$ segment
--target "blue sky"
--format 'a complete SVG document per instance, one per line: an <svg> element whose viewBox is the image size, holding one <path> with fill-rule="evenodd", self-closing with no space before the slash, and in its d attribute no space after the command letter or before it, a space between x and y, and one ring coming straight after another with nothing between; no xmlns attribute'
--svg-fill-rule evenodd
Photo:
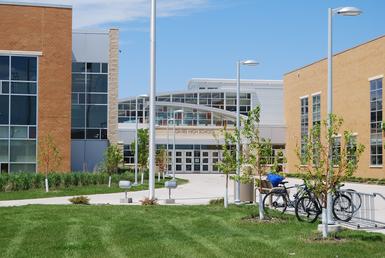
<svg viewBox="0 0 385 258"><path fill-rule="evenodd" d="M235 78L235 63L237 59L254 58L260 62L261 66L250 68L245 67L242 71L242 78L261 79L282 79L284 73L325 57L327 53L327 7L354 6L362 9L364 13L357 17L334 17L334 51L340 51L385 34L385 1L371 0L360 1L328 0L263 0L158 0L159 10L157 37L157 91L162 92L172 90L185 89L189 79L198 77ZM149 92L149 0L36 0L37 2L66 3L74 4L74 27L85 28L107 28L113 26L121 29L120 81L119 98Z"/></svg>

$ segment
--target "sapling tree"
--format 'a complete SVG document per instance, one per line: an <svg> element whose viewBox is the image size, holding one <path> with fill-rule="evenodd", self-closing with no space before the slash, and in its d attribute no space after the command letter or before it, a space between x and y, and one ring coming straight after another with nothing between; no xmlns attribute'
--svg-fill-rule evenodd
<svg viewBox="0 0 385 258"><path fill-rule="evenodd" d="M235 172L237 167L236 154L234 147L236 142L236 135L232 132L227 130L226 126L222 131L223 133L224 140L224 144L222 146L222 154L220 155L220 159L218 163L218 168L221 173L225 174L226 179L225 182L225 186L224 207L227 208L228 206L228 191L229 175L234 173Z"/></svg>
<svg viewBox="0 0 385 258"><path fill-rule="evenodd" d="M162 173L164 179L164 174L167 168L167 154L166 150L162 147L163 148L158 149L156 155L156 163L159 171L158 172L158 183L160 180L160 173Z"/></svg>
<svg viewBox="0 0 385 258"><path fill-rule="evenodd" d="M118 145L114 144L112 144L106 148L105 154L104 165L106 170L109 175L108 187L111 187L111 178L112 174L116 174L118 171L119 167L123 162L123 155L121 150Z"/></svg>
<svg viewBox="0 0 385 258"><path fill-rule="evenodd" d="M48 174L53 172L59 168L62 160L62 157L59 149L54 141L53 137L49 134L47 135L42 137L39 141L39 160L40 166L44 169L45 177L45 189L47 193L49 190L48 178Z"/></svg>
<svg viewBox="0 0 385 258"><path fill-rule="evenodd" d="M319 199L322 206L323 218L323 233L324 238L328 236L327 217L326 213L328 208L327 194L335 192L339 184L352 176L357 169L360 156L364 150L364 145L357 142L356 136L349 131L345 130L341 136L340 132L343 124L343 119L331 113L328 120L324 120L319 124L315 124L310 130L308 137L305 138L297 149L297 153L300 163L298 166L300 171L304 172L305 179L311 186L315 194Z"/></svg>
<svg viewBox="0 0 385 258"><path fill-rule="evenodd" d="M246 158L244 162L252 166L255 170L256 174L259 178L259 215L260 221L264 219L263 204L262 191L263 193L262 184L262 177L266 174L267 170L273 169L268 165L272 163L270 161L273 156L273 151L270 139L265 139L260 136L259 124L260 122L260 108L261 107L257 106L249 112L247 118L243 120L242 136L244 137L248 149Z"/></svg>
<svg viewBox="0 0 385 258"><path fill-rule="evenodd" d="M144 170L148 167L149 151L149 130L147 129L139 129L138 132L138 164L141 174L141 184L143 184L144 180ZM131 150L132 148L134 155L135 153L135 140L131 145Z"/></svg>

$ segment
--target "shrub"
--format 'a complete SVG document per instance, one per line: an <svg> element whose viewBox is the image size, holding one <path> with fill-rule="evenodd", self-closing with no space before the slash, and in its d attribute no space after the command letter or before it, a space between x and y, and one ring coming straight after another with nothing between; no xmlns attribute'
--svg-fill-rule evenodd
<svg viewBox="0 0 385 258"><path fill-rule="evenodd" d="M45 176L42 174L34 174L36 175L32 176L32 187L36 189L43 188L44 186L44 182Z"/></svg>
<svg viewBox="0 0 385 258"><path fill-rule="evenodd" d="M91 177L89 173L80 173L80 182L82 186L86 186L90 185L91 181Z"/></svg>
<svg viewBox="0 0 385 258"><path fill-rule="evenodd" d="M89 205L90 203L89 204L90 199L88 197L84 196L77 196L79 197L74 197L69 199L69 201L73 204Z"/></svg>
<svg viewBox="0 0 385 258"><path fill-rule="evenodd" d="M224 203L224 198L219 198L217 199L213 199L209 201L209 204L212 205L223 205Z"/></svg>
<svg viewBox="0 0 385 258"><path fill-rule="evenodd" d="M147 206L153 205L157 205L158 204L156 199L149 199L147 196L144 200L140 200L141 204Z"/></svg>
<svg viewBox="0 0 385 258"><path fill-rule="evenodd" d="M80 174L78 173L72 173L72 185L74 186L78 186L80 183Z"/></svg>
<svg viewBox="0 0 385 258"><path fill-rule="evenodd" d="M61 182L62 176L61 174L53 173L48 175L49 186L52 187L52 186L56 188L59 188L61 186Z"/></svg>
<svg viewBox="0 0 385 258"><path fill-rule="evenodd" d="M65 174L63 177L63 183L65 188L67 188L71 186L72 184L72 174Z"/></svg>

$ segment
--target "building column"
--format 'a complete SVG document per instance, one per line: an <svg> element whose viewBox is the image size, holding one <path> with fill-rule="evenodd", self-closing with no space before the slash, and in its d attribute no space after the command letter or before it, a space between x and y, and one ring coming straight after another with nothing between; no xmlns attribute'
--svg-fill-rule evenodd
<svg viewBox="0 0 385 258"><path fill-rule="evenodd" d="M109 34L109 64L108 87L108 139L111 144L116 144L118 141L118 88L119 84L118 80L119 76L119 29L110 29Z"/></svg>

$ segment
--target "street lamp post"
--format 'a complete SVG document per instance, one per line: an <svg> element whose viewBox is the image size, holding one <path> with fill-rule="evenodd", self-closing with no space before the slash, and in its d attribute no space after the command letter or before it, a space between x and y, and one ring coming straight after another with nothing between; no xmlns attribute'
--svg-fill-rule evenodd
<svg viewBox="0 0 385 258"><path fill-rule="evenodd" d="M176 163L176 159L175 142L175 135L176 119L176 113L183 113L183 110L175 110L173 113L173 155L172 159L173 163L172 165L173 169L173 179L175 182L175 177Z"/></svg>
<svg viewBox="0 0 385 258"><path fill-rule="evenodd" d="M149 199L151 200L155 199L155 147L155 115L156 117L155 108L156 82L156 0L151 0L151 21L150 44L150 90L149 123L149 132L150 136L149 143Z"/></svg>
<svg viewBox="0 0 385 258"><path fill-rule="evenodd" d="M140 95L135 98L136 102L135 113L136 122L135 137L135 181L133 185L138 185L138 97L142 97L145 98L149 96L145 95ZM144 117L143 119L143 124L144 122Z"/></svg>
<svg viewBox="0 0 385 258"><path fill-rule="evenodd" d="M329 8L328 11L328 76L327 83L328 81L327 92L327 104L328 126L328 130L331 125L331 121L330 117L333 112L333 93L332 62L333 64L332 55L333 50L332 41L332 29L333 15L350 16L359 16L362 12L361 10L355 7L343 7L341 8ZM323 212L322 218L324 226L323 231L323 236L326 237L328 233L327 224L334 224L331 206L332 204L332 197L331 193L328 193L327 198L327 210ZM329 184L333 172L332 157L332 152L333 151L329 150L329 158L328 156L330 166L329 171L328 177L327 179ZM331 144L329 148L332 148Z"/></svg>
<svg viewBox="0 0 385 258"><path fill-rule="evenodd" d="M259 63L253 60L246 60L244 61L237 61L237 86L236 107L236 111L237 115L236 122L236 126L238 134L237 137L238 139L236 145L236 160L237 164L236 173L239 177L240 175L240 141L239 143L240 137L240 83L240 71L241 65L251 66L255 66ZM240 181L238 180L236 181L235 198L235 203L239 203L240 201Z"/></svg>

